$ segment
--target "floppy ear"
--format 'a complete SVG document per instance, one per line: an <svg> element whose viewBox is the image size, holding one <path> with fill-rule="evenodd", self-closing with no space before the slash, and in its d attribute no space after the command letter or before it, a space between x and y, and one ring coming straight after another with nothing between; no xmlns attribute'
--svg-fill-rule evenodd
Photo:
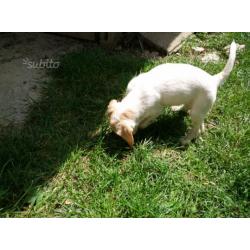
<svg viewBox="0 0 250 250"><path fill-rule="evenodd" d="M117 100L114 100L114 99L110 101L108 106L107 113L109 117L115 110L117 105Z"/></svg>
<svg viewBox="0 0 250 250"><path fill-rule="evenodd" d="M133 146L134 142L133 132L132 128L130 128L125 124L121 123L120 125L120 129L117 132L117 134L123 138L128 144L131 148Z"/></svg>

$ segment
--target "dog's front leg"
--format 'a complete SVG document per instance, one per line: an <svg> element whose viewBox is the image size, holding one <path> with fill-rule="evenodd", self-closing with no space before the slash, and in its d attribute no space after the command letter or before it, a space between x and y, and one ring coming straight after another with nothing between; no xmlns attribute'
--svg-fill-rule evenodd
<svg viewBox="0 0 250 250"><path fill-rule="evenodd" d="M149 126L153 121L152 117L148 117L142 121L139 126L139 128L143 129Z"/></svg>
<svg viewBox="0 0 250 250"><path fill-rule="evenodd" d="M147 127L154 122L157 117L162 113L162 107L159 107L157 111L155 111L152 115L152 113L146 117L142 120L139 126L142 130L143 129Z"/></svg>
<svg viewBox="0 0 250 250"><path fill-rule="evenodd" d="M211 99L211 96L205 95L200 95L195 101L190 111L190 114L192 122L192 127L185 137L181 138L181 145L185 145L189 143L194 139L198 137L203 131L204 133L204 121L205 117L212 106L213 102L215 101L215 97Z"/></svg>

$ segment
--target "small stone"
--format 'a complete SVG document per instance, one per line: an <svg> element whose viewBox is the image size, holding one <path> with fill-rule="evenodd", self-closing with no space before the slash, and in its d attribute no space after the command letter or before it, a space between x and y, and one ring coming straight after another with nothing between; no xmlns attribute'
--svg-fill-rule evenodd
<svg viewBox="0 0 250 250"><path fill-rule="evenodd" d="M205 51L206 50L202 47L193 47L192 49L196 52L200 53Z"/></svg>
<svg viewBox="0 0 250 250"><path fill-rule="evenodd" d="M67 199L66 199L64 203L66 205L68 205L72 204L71 200Z"/></svg>
<svg viewBox="0 0 250 250"><path fill-rule="evenodd" d="M242 45L238 44L237 49L238 50L240 51L245 49L245 45L243 43Z"/></svg>
<svg viewBox="0 0 250 250"><path fill-rule="evenodd" d="M201 59L203 63L213 62L217 62L221 59L220 58L215 52L213 53L209 53L203 56Z"/></svg>
<svg viewBox="0 0 250 250"><path fill-rule="evenodd" d="M245 49L245 44L240 44L236 43L236 45L237 51L241 51ZM228 53L229 53L230 47L230 45L228 45L224 47L224 50Z"/></svg>

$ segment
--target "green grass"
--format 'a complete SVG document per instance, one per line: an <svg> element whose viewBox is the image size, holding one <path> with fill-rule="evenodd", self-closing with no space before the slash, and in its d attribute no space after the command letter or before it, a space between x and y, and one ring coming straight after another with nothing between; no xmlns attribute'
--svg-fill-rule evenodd
<svg viewBox="0 0 250 250"><path fill-rule="evenodd" d="M112 52L97 48L89 48L80 52L66 55L61 60L61 68L51 73L51 79L46 85L41 102L34 105L26 122L22 129L6 129L0 136L0 212L2 217L250 217L250 191L249 116L250 98L249 94L250 64L250 33L223 33L211 34L201 33L192 36L187 40L179 53L160 59L144 59L129 52ZM133 76L147 70L163 62L186 62L200 67L212 74L217 73L224 67L227 57L223 47L231 43L233 38L239 43L246 45L246 49L238 54L235 68L226 83L219 89L217 101L205 122L209 128L202 137L204 141L198 140L185 149L181 148L178 142L190 123L190 119L181 113L173 113L166 109L165 113L153 124L148 128L139 132L135 137L135 146L131 151L124 142L110 131L105 113L108 102L113 98L121 98L128 82ZM197 55L192 52L191 46L203 46L209 51L217 51L221 58L219 63L203 64Z"/></svg>

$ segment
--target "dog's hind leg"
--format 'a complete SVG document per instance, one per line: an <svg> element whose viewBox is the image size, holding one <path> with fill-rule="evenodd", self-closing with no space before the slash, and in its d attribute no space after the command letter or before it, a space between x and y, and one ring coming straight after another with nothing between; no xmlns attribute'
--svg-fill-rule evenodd
<svg viewBox="0 0 250 250"><path fill-rule="evenodd" d="M190 114L192 122L192 127L182 139L181 137L181 144L184 145L188 144L189 143L194 139L198 137L204 130L204 119L206 115L210 109L213 103L213 100L209 98L203 97L205 96L200 96L193 104L193 105L190 111Z"/></svg>
<svg viewBox="0 0 250 250"><path fill-rule="evenodd" d="M192 114L191 116L192 122L192 127L182 139L181 137L181 144L184 145L189 144L193 139L197 138L200 134L200 129L201 125L203 122L203 117L196 115Z"/></svg>
<svg viewBox="0 0 250 250"><path fill-rule="evenodd" d="M200 135L202 133L204 133L205 129L204 120L201 124L199 131Z"/></svg>

